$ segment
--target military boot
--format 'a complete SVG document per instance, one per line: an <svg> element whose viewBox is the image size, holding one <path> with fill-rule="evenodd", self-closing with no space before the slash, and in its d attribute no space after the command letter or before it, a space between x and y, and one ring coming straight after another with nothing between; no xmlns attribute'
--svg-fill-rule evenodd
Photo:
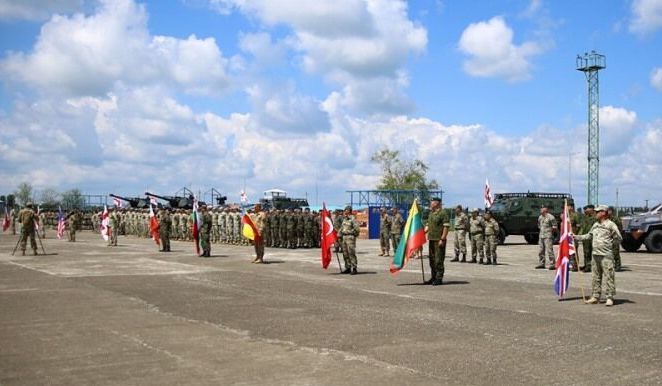
<svg viewBox="0 0 662 386"><path fill-rule="evenodd" d="M466 254L464 253L463 252L461 262L464 263L468 262L467 261L466 258Z"/></svg>
<svg viewBox="0 0 662 386"><path fill-rule="evenodd" d="M459 254L456 253L454 258L451 260L449 261L454 262L458 262L459 260Z"/></svg>
<svg viewBox="0 0 662 386"><path fill-rule="evenodd" d="M349 274L351 273L351 269L348 267L340 273L345 274Z"/></svg>

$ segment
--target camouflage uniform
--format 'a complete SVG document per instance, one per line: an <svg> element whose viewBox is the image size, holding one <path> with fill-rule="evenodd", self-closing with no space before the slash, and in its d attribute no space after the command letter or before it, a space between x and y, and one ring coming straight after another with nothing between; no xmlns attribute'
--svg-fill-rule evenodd
<svg viewBox="0 0 662 386"><path fill-rule="evenodd" d="M296 248L296 231L297 219L295 215L289 208L286 217L286 222L287 240L286 245L287 243L287 248L292 248L290 249Z"/></svg>
<svg viewBox="0 0 662 386"><path fill-rule="evenodd" d="M483 264L484 260L484 244L485 222L482 216L478 215L478 211L474 210L470 219L469 220L471 248L471 252L472 258L471 262L475 264L477 256L481 257L478 263Z"/></svg>
<svg viewBox="0 0 662 386"><path fill-rule="evenodd" d="M172 221L170 213L166 209L161 209L158 216L159 226L159 235L161 247L161 251L166 252L170 252L170 233L172 225Z"/></svg>
<svg viewBox="0 0 662 386"><path fill-rule="evenodd" d="M201 257L211 257L210 255L211 243L210 243L212 223L212 218L211 214L206 211L206 209L202 209L200 216L201 217L199 234L200 240L200 246L202 250Z"/></svg>
<svg viewBox="0 0 662 386"><path fill-rule="evenodd" d="M539 267L545 268L545 256L547 258L550 269L555 268L555 263L553 247L553 229L557 227L556 220L553 215L546 213L545 215L541 214L538 219L539 237Z"/></svg>
<svg viewBox="0 0 662 386"><path fill-rule="evenodd" d="M379 227L380 243L381 252L378 256L389 256L390 250L391 224L392 221L385 208L382 208L381 211ZM394 247L394 254L396 249L398 249Z"/></svg>
<svg viewBox="0 0 662 386"><path fill-rule="evenodd" d="M579 231L580 234L585 234L589 232L596 220L594 213L592 213L592 208L587 211L588 205L585 209L585 214L582 219L581 224ZM584 258L584 262L583 271L587 272L591 271L592 263L592 244L590 240L582 241L582 247Z"/></svg>
<svg viewBox="0 0 662 386"><path fill-rule="evenodd" d="M400 212L396 208L392 208L391 224L390 235L392 245L394 252L397 250L403 230L404 220Z"/></svg>
<svg viewBox="0 0 662 386"><path fill-rule="evenodd" d="M467 231L469 227L469 223L468 216L464 212L460 212L460 213L456 215L454 223L455 227L454 232L454 247L455 257L452 261L458 261L460 253L462 254L462 262L466 262L466 256L467 252L466 245L466 237Z"/></svg>
<svg viewBox="0 0 662 386"><path fill-rule="evenodd" d="M270 217L270 225L269 229L270 235L270 247L280 247L280 237L279 239L280 231L280 225L281 217L277 210L272 209L269 215Z"/></svg>
<svg viewBox="0 0 662 386"><path fill-rule="evenodd" d="M38 254L37 250L37 246L35 238L35 222L39 220L36 214L33 210L31 204L28 204L25 208L20 211L17 216L17 220L21 223L20 236L20 248L22 252L22 255L25 255L26 246L28 238L30 239L30 245L33 250L34 256Z"/></svg>
<svg viewBox="0 0 662 386"><path fill-rule="evenodd" d="M490 264L497 265L497 250L499 230L499 226L497 221L489 215L489 218L485 219L485 244L486 260L486 264Z"/></svg>
<svg viewBox="0 0 662 386"><path fill-rule="evenodd" d="M343 257L345 261L345 272L349 274L349 269L354 275L357 271L356 241L356 237L359 235L360 229L358 224L352 215L345 215L340 226L340 234L342 238L342 243Z"/></svg>
<svg viewBox="0 0 662 386"><path fill-rule="evenodd" d="M213 210L211 215L212 219L212 230L211 239L212 243L218 243L219 238L218 219L218 214L216 210Z"/></svg>
<svg viewBox="0 0 662 386"><path fill-rule="evenodd" d="M108 216L109 222L108 220L109 226L109 231L108 246L117 246L117 237L119 230L119 221L117 213L115 209L110 209L109 218Z"/></svg>
<svg viewBox="0 0 662 386"><path fill-rule="evenodd" d="M440 206L430 212L427 222L429 257L429 262L431 270L431 277L430 282L433 284L441 284L442 282L445 270L444 265L446 246L445 238L441 245L444 228L449 229L450 227L450 223L447 216Z"/></svg>

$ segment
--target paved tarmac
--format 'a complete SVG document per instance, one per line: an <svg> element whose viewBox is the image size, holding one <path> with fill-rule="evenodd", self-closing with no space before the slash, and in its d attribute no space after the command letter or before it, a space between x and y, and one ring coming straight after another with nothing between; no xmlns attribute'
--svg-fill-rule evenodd
<svg viewBox="0 0 662 386"><path fill-rule="evenodd" d="M388 272L388 258L378 256L378 241L358 240L360 276L339 275L335 259L327 272L320 267L319 250L267 249L267 265L250 264L252 247L212 245L212 258L196 258L191 243L172 242L173 253L158 253L154 241L120 236L118 247L107 247L99 235L82 231L76 244L54 239L52 231L44 241L47 256L10 256L18 237L0 234L0 385L486 385L639 385L662 384L662 255L623 252L625 271L617 274L616 306L582 305L580 283L588 287L591 275L572 273L566 301L559 301L552 290L554 271L534 270L537 247L526 245L521 238L509 237L507 245L499 247L499 266L484 266L447 262L445 284L437 287L421 285L420 260L413 260L404 272L393 278Z"/></svg>

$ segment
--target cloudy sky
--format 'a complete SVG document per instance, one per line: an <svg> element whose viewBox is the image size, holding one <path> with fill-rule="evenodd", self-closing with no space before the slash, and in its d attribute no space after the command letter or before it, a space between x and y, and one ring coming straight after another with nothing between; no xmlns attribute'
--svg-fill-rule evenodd
<svg viewBox="0 0 662 386"><path fill-rule="evenodd" d="M621 204L642 204L644 200L662 200L662 0L563 0L437 1L355 0L313 1L301 0L0 0L0 192L12 192L18 183L30 180L37 190L79 188L87 193L139 195L147 189L170 194L184 186L203 192L215 187L236 202L245 183L249 198L258 198L264 189L281 188L312 202L347 203L347 190L373 189L379 181L379 167L369 161L373 153L385 147L400 150L405 157L418 158L430 165L430 177L440 181L448 204L480 205L485 178L489 178L494 191L569 191L583 204L586 200L586 80L575 68L575 56L594 49L607 56L607 69L601 72L601 202L614 203L618 188Z"/></svg>

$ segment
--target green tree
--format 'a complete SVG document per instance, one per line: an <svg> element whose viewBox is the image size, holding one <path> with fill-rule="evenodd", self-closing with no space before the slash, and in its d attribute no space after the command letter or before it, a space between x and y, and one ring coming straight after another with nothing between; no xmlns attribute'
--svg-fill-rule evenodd
<svg viewBox="0 0 662 386"><path fill-rule="evenodd" d="M40 203L45 207L52 208L57 208L57 206L60 202L60 195L55 189L51 188L47 188L42 190L40 194L39 199Z"/></svg>
<svg viewBox="0 0 662 386"><path fill-rule="evenodd" d="M386 148L377 152L371 157L371 161L378 164L382 171L382 177L380 182L377 187L378 190L417 190L421 192L421 197L425 200L429 199L429 191L440 188L438 182L433 179L428 181L427 174L429 167L422 161L417 159L409 160L401 158L399 151ZM393 194L390 200L396 203L401 203L405 201L412 201L415 196L411 195Z"/></svg>
<svg viewBox="0 0 662 386"><path fill-rule="evenodd" d="M25 206L28 202L32 201L32 192L33 190L32 185L26 182L23 182L18 185L17 189L14 193L15 198L21 206Z"/></svg>
<svg viewBox="0 0 662 386"><path fill-rule="evenodd" d="M76 209L83 209L85 202L84 197L79 189L72 189L66 191L62 193L62 200L61 200L63 208L67 210Z"/></svg>

